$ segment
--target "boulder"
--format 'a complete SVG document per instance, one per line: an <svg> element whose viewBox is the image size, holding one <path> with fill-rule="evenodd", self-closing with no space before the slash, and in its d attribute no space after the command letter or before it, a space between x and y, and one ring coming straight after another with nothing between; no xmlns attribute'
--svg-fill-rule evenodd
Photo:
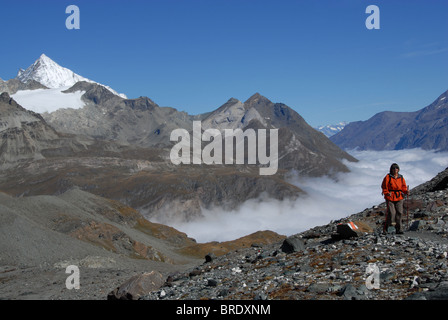
<svg viewBox="0 0 448 320"><path fill-rule="evenodd" d="M295 252L304 251L305 249L305 242L301 239L297 237L287 237L283 242L281 248L282 252L287 253L291 253Z"/></svg>
<svg viewBox="0 0 448 320"><path fill-rule="evenodd" d="M422 220L415 220L417 221L413 221L410 227L411 232L412 231L416 231L424 229L425 225L426 227L426 222Z"/></svg>
<svg viewBox="0 0 448 320"><path fill-rule="evenodd" d="M364 293L365 290L355 288L352 284L346 284L338 293L338 295L342 297L346 300L365 300Z"/></svg>
<svg viewBox="0 0 448 320"><path fill-rule="evenodd" d="M216 255L212 252L210 253L208 253L205 257L205 262L208 263L212 262L215 258L216 260Z"/></svg>
<svg viewBox="0 0 448 320"><path fill-rule="evenodd" d="M137 300L139 297L154 291L158 290L165 282L162 274L156 271L151 271L143 274L134 276L108 294L107 300Z"/></svg>
<svg viewBox="0 0 448 320"><path fill-rule="evenodd" d="M337 225L336 235L333 236L333 238L340 239L350 239L348 238L358 237L363 234L363 229L364 231L366 227L360 228L357 223L351 221L347 223L342 223Z"/></svg>
<svg viewBox="0 0 448 320"><path fill-rule="evenodd" d="M313 282L306 290L306 292L308 292L316 294L321 294L325 293L330 290L331 284L328 282Z"/></svg>

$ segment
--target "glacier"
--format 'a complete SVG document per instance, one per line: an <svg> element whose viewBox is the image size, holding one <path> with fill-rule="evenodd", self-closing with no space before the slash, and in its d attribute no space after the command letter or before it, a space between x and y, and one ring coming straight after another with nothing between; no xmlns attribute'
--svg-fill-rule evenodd
<svg viewBox="0 0 448 320"><path fill-rule="evenodd" d="M65 108L78 109L83 108L85 105L81 98L85 91L79 91L71 93L65 93L61 92L71 87L69 86L64 86L66 87L47 89L25 90L20 91L10 96L26 109L39 113L43 113L47 112L50 113L59 109L67 109Z"/></svg>

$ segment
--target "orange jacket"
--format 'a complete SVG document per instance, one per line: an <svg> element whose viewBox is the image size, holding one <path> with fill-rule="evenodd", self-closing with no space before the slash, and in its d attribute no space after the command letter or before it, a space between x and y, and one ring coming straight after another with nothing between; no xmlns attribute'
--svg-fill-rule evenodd
<svg viewBox="0 0 448 320"><path fill-rule="evenodd" d="M403 193L405 194L408 192L407 187L405 180L402 175L398 175L397 179L392 175L391 174L387 174L383 180L381 187L383 192L382 194L383 194L386 200L393 201L398 201L403 199L404 198Z"/></svg>

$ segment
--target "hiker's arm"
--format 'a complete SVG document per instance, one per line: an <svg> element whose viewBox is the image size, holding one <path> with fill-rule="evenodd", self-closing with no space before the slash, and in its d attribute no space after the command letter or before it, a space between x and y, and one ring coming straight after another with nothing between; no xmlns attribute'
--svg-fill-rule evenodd
<svg viewBox="0 0 448 320"><path fill-rule="evenodd" d="M390 193L388 189L388 184L386 180L387 178L387 176L383 179L382 186L383 195L387 195L390 196Z"/></svg>
<svg viewBox="0 0 448 320"><path fill-rule="evenodd" d="M405 180L406 179L402 178L403 179L402 183L403 183L402 187L402 191L404 194L408 194L409 190L407 189L407 185Z"/></svg>

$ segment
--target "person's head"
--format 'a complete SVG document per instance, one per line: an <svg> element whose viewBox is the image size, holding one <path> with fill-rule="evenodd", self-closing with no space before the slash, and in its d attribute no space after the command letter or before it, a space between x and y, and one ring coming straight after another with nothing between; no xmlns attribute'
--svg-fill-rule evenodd
<svg viewBox="0 0 448 320"><path fill-rule="evenodd" d="M393 163L390 168L390 174L392 174L392 175L396 173L395 170L399 170L396 172L398 173L400 169L398 165L399 164Z"/></svg>

